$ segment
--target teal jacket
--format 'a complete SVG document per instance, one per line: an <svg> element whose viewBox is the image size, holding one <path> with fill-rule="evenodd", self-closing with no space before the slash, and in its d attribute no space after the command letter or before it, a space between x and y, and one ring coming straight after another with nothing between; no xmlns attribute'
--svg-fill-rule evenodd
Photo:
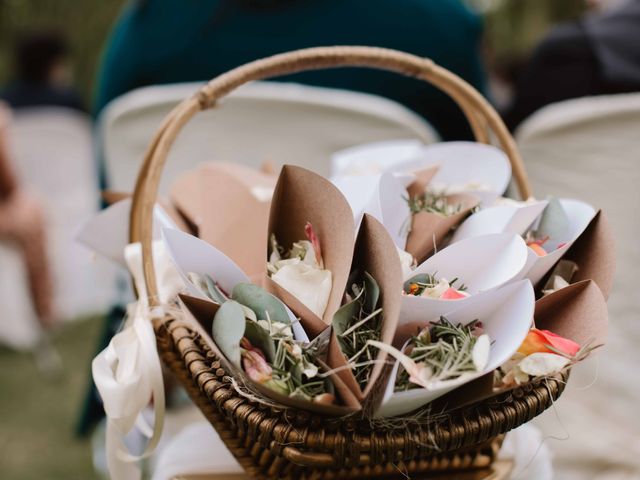
<svg viewBox="0 0 640 480"><path fill-rule="evenodd" d="M139 0L128 3L113 29L104 53L98 79L94 107L97 114L112 99L135 88L155 84L207 80L246 62L273 54L306 47L332 45L370 45L397 49L428 57L459 75L482 91L484 87L485 77L479 54L481 27L480 19L457 0ZM346 89L376 94L398 101L426 118L445 139L469 138L469 129L457 106L445 95L419 81L388 72L350 68L307 72L278 79L313 85Z"/></svg>

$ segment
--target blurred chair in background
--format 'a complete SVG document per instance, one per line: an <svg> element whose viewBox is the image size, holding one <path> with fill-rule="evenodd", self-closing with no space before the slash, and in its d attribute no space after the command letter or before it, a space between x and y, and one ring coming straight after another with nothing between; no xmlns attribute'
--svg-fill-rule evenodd
<svg viewBox="0 0 640 480"><path fill-rule="evenodd" d="M380 0L373 2L362 0L213 0L206 2L177 2L170 0L136 0L129 2L113 29L101 65L96 96L96 111L100 111L113 99L133 89L148 85L208 80L235 67L256 59L299 48L337 44L368 45L393 48L431 58L440 65L456 73L480 90L484 89L485 78L479 52L481 20L459 0L426 1L422 0ZM343 68L336 71L315 71L284 77L285 81L371 93L399 102L427 118L445 140L470 138L471 133L458 106L443 93L422 82L387 72Z"/></svg>
<svg viewBox="0 0 640 480"><path fill-rule="evenodd" d="M640 91L640 0L628 0L621 5L606 10L602 13L589 15L575 22L560 25L553 29L534 51L529 64L525 67L517 84L514 100L503 116L508 126L513 129L532 113L550 103L579 97Z"/></svg>
<svg viewBox="0 0 640 480"><path fill-rule="evenodd" d="M640 235L640 150L638 146L640 127L640 93L590 97L561 102L544 107L523 123L516 133L516 139L537 195L540 199L561 191L565 196L582 199L604 210L611 224L616 240L617 268L614 285L609 301L610 325L606 353L572 369L572 379L556 410L549 410L537 422L548 436L559 437L571 436L571 441L552 443L558 475L566 479L599 478L597 471L608 478L635 478L640 468L640 418L637 413L637 399L640 395L640 385L631 379L634 365L639 364L640 323L637 318L640 308L637 281L640 253L638 242ZM585 390L596 378L598 382Z"/></svg>
<svg viewBox="0 0 640 480"><path fill-rule="evenodd" d="M17 40L14 52L14 78L4 91L0 95L13 109L46 105L63 107L80 110L84 110L80 97L72 86L72 71L68 62L69 48L63 35L59 32L43 30L25 34Z"/></svg>
<svg viewBox="0 0 640 480"><path fill-rule="evenodd" d="M16 347L33 346L40 338L40 328L36 325L46 328L50 327L54 321L51 274L47 252L47 239L44 214L39 201L24 189L24 185L19 182L13 170L13 161L8 146L9 110L0 103L0 299L4 308L1 317L3 324L0 334L4 342Z"/></svg>
<svg viewBox="0 0 640 480"><path fill-rule="evenodd" d="M106 261L95 258L89 250L77 245L75 238L77 230L96 213L99 207L99 193L94 152L91 121L86 114L65 108L51 107L32 108L17 111L9 131L14 161L22 181L46 200L47 232L50 239L49 248L55 284L54 299L58 316L62 319L71 319L103 312L115 297L114 270Z"/></svg>
<svg viewBox="0 0 640 480"><path fill-rule="evenodd" d="M231 93L217 108L200 113L184 128L169 155L160 190L166 194L169 186L179 175L203 162L218 160L247 164L258 168L266 161L281 165L286 163L304 166L325 175L329 173L329 159L332 153L350 146L380 140L404 138L417 139L425 143L433 143L439 138L432 127L421 117L393 101L373 95L341 90L277 82L253 82ZM117 98L106 107L99 119L98 136L105 167L107 184L113 190L132 191L141 161L152 137L163 119L176 104L192 95L201 86L200 82L140 88Z"/></svg>

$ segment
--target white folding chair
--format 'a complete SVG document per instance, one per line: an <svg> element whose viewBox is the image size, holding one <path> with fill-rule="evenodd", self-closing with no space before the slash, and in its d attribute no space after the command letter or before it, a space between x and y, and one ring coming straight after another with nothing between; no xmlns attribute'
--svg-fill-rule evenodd
<svg viewBox="0 0 640 480"><path fill-rule="evenodd" d="M300 85L295 83L253 82L240 88L221 101L218 107L198 114L182 131L170 153L160 189L164 193L176 176L204 161L226 161L259 166L265 161L272 161L276 164L292 163L304 166L323 174L328 174L330 154L347 147L378 140L397 139L418 139L426 143L433 143L438 137L432 127L423 119L396 102L378 96L348 91ZM144 153L153 135L168 112L180 101L196 92L202 83L186 83L147 87L135 90L116 99L108 105L99 120L99 134L109 187L115 190L131 191Z"/></svg>
<svg viewBox="0 0 640 480"><path fill-rule="evenodd" d="M99 205L99 194L94 153L91 122L86 115L67 109L47 107L20 110L15 113L9 131L12 159L16 165L21 182L41 197L48 221L47 230L50 257L54 278L56 312L63 320L104 311L114 295L114 272L107 264L95 261L91 252L75 242L75 234L79 227L96 213ZM0 297L4 300L9 293L0 293Z"/></svg>
<svg viewBox="0 0 640 480"><path fill-rule="evenodd" d="M617 473L611 469L620 468L620 473L640 470L640 444L637 440L637 432L640 426L636 409L640 388L626 373L631 366L640 363L637 345L640 341L640 296L637 290L637 276L640 263L640 212L640 93L590 97L567 101L547 106L525 121L516 133L516 140L524 158L536 193L541 199L550 194L579 198L603 209L610 222L616 239L617 271L613 289L609 299L610 323L607 349L595 359L573 370L572 381L558 406L558 413L551 408L539 422L546 434L562 436L571 435L571 441L552 443L561 475L566 467L578 478L590 477L594 468L602 468L601 475ZM586 391L579 387L590 384L597 375L598 381ZM557 414L564 425L558 424ZM585 465L585 457L591 460Z"/></svg>

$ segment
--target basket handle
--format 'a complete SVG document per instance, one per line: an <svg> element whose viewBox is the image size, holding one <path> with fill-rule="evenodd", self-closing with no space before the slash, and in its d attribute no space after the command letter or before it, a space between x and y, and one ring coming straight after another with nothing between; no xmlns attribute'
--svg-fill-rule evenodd
<svg viewBox="0 0 640 480"><path fill-rule="evenodd" d="M532 194L525 169L512 137L497 113L480 93L455 74L437 65L431 60L395 50L371 47L351 46L310 48L280 54L243 65L215 78L201 88L196 94L177 105L164 120L147 150L135 186L130 221L130 242L142 242L143 269L149 305L154 306L158 304L156 280L152 256L152 214L163 167L172 144L184 125L198 112L215 106L219 99L247 82L314 69L345 67L367 67L392 71L429 82L451 96L463 110L478 141L488 143L488 130L492 131L510 160L513 174L521 197L526 199Z"/></svg>

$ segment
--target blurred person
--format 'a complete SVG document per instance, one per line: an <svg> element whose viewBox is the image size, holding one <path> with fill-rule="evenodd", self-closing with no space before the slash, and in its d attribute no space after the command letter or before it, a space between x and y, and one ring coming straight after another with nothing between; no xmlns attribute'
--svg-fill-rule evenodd
<svg viewBox="0 0 640 480"><path fill-rule="evenodd" d="M0 96L14 109L25 107L44 106L58 106L83 111L85 110L80 97L72 86L72 76L69 61L69 49L65 37L54 31L43 31L24 35L17 42L13 54L14 70L14 78Z"/></svg>
<svg viewBox="0 0 640 480"><path fill-rule="evenodd" d="M539 109L548 104L579 97L640 91L640 0L629 0L612 4L599 0L589 0L589 5L596 11L574 22L559 25L550 32L535 49L528 64L524 67L517 84L513 102L503 115L507 125L513 130L526 118Z"/></svg>
<svg viewBox="0 0 640 480"><path fill-rule="evenodd" d="M6 131L10 116L8 108L0 103L0 241L9 242L17 247L23 259L27 273L31 297L38 318L43 327L50 327L53 323L52 285L50 269L46 252L45 222L43 212L39 202L20 186L12 170L7 150L7 144Z"/></svg>
<svg viewBox="0 0 640 480"><path fill-rule="evenodd" d="M481 25L480 19L459 0L297 0L199 0L186 2L177 0L137 0L129 3L113 28L103 57L98 79L95 108L97 113L111 100L133 89L154 84L207 80L247 62L274 54L307 47L334 45L365 45L392 48L431 58L438 64L456 73L480 90L484 92L485 76L479 52ZM314 71L278 78L311 85L359 91L379 95L400 102L426 118L446 140L471 138L471 132L460 110L447 95L422 82L393 73L351 68L329 71Z"/></svg>

